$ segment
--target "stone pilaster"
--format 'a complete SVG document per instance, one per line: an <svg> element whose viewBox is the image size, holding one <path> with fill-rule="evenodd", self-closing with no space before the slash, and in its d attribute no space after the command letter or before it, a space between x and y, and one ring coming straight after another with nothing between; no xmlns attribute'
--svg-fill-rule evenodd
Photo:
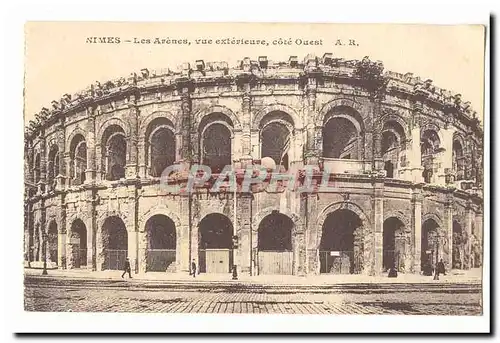
<svg viewBox="0 0 500 343"><path fill-rule="evenodd" d="M87 110L88 117L86 125L86 134L87 156L87 165L85 178L87 183L92 182L96 179L97 169L97 165L96 160L97 156L96 151L96 140L95 133L96 129L95 120L95 109L89 107Z"/></svg>
<svg viewBox="0 0 500 343"><path fill-rule="evenodd" d="M95 271L97 267L97 243L96 245L98 227L97 226L97 213L96 206L100 204L100 199L98 195L97 191L94 187L93 189L87 191L87 195L90 200L87 205L89 217L88 223L84 225L88 225L87 230L87 269Z"/></svg>
<svg viewBox="0 0 500 343"><path fill-rule="evenodd" d="M315 224L317 219L314 215L318 210L318 199L316 193L309 192L305 192L299 194L300 198L299 211L304 234L304 254L299 254L299 260L305 264L303 270L305 274L316 275L320 273L319 251L318 230L321 230L321 224L319 227Z"/></svg>
<svg viewBox="0 0 500 343"><path fill-rule="evenodd" d="M252 153L251 142L251 129L250 125L251 121L251 102L250 85L248 82L243 85L242 110L242 124L241 147L241 157L242 167L245 168L248 163L251 162L252 158L251 153Z"/></svg>
<svg viewBox="0 0 500 343"><path fill-rule="evenodd" d="M60 194L60 202L61 220L58 224L58 260L57 262L59 269L66 269L67 265L66 245L67 237L67 228L66 215L67 207L65 201L65 194Z"/></svg>
<svg viewBox="0 0 500 343"><path fill-rule="evenodd" d="M468 203L466 208L465 217L465 238L466 236L464 249L465 259L465 269L470 269L471 267L472 242L472 231L473 213L472 204Z"/></svg>
<svg viewBox="0 0 500 343"><path fill-rule="evenodd" d="M67 175L66 171L65 154L67 147L65 146L66 140L64 120L64 117L62 117L57 129L57 143L59 150L58 149L59 166L59 170L57 170L54 176L56 179L56 189L63 190L65 186L65 179Z"/></svg>
<svg viewBox="0 0 500 343"><path fill-rule="evenodd" d="M445 262L446 270L450 270L452 267L453 236L453 193L448 193L446 201L444 208L444 228L441 229L441 233L440 248L442 245L442 249L439 249L439 258L443 258L444 264Z"/></svg>
<svg viewBox="0 0 500 343"><path fill-rule="evenodd" d="M130 128L130 137L128 137L127 147L128 153L125 177L128 179L133 179L137 177L138 173L138 139L139 110L136 104L138 100L139 95L135 95L135 98L129 106L129 112L128 117Z"/></svg>
<svg viewBox="0 0 500 343"><path fill-rule="evenodd" d="M190 203L191 201L189 195L181 195L179 199L180 204L179 209L179 215L180 225L177 229L176 236L176 270L179 272L188 272L190 267L190 262L194 257L197 261L198 256L197 251L197 246L198 238L196 235L196 255L192 257L191 244L191 234Z"/></svg>
<svg viewBox="0 0 500 343"><path fill-rule="evenodd" d="M373 237L374 241L373 246L373 270L372 274L376 275L382 271L383 263L383 233L384 211L384 183L380 181L376 181L374 185L374 195L373 206L374 210L373 229Z"/></svg>
<svg viewBox="0 0 500 343"><path fill-rule="evenodd" d="M42 130L40 133L40 180L38 183L39 193L42 194L46 192L47 191L46 187L47 165L46 142L45 134Z"/></svg>
<svg viewBox="0 0 500 343"><path fill-rule="evenodd" d="M412 194L412 215L411 220L412 232L411 236L412 250L413 260L412 273L420 273L421 269L421 263L422 253L421 249L422 243L422 208L423 196L421 187L418 186L413 189Z"/></svg>
<svg viewBox="0 0 500 343"><path fill-rule="evenodd" d="M140 136L138 138L138 176L141 178L146 178L149 174L149 173L151 166L151 153L152 152L148 151L146 155L146 141L150 137ZM146 157L146 156L149 160L147 162ZM150 146L149 146L149 150L151 150Z"/></svg>
<svg viewBox="0 0 500 343"><path fill-rule="evenodd" d="M306 107L305 105L306 130L305 161L306 165L317 165L318 163L322 148L319 143L321 136L321 127L317 127L317 124L315 120L317 116L316 109L317 83L317 80L313 74L307 76L307 83L305 87L305 99Z"/></svg>
<svg viewBox="0 0 500 343"><path fill-rule="evenodd" d="M238 227L238 247L234 254L239 254L239 260L238 271L239 273L251 275L251 271L252 265L251 261L252 247L252 226L252 193L239 193L237 200L237 220L239 224Z"/></svg>
<svg viewBox="0 0 500 343"><path fill-rule="evenodd" d="M179 83L179 93L181 97L181 132L182 136L181 155L181 159L190 163L193 159L192 153L191 138L191 131L192 127L191 122L192 112L191 87L190 83Z"/></svg>
<svg viewBox="0 0 500 343"><path fill-rule="evenodd" d="M373 171L379 171L384 170L384 163L382 153L382 135L383 125L380 100L378 99L374 99L373 110L374 124L374 128L372 140L373 166ZM358 140L360 147L363 143L361 137L358 137ZM361 155L361 149L357 159L364 159L365 157Z"/></svg>

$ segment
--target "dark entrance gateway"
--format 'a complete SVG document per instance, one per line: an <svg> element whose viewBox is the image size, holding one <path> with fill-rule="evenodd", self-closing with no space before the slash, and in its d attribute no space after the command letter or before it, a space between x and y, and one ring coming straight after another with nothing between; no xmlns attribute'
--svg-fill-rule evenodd
<svg viewBox="0 0 500 343"><path fill-rule="evenodd" d="M285 215L278 213L274 213L265 217L260 223L258 231L258 274L276 274L289 275L293 274L293 261L292 238L293 221Z"/></svg>
<svg viewBox="0 0 500 343"><path fill-rule="evenodd" d="M323 224L319 255L320 261L320 273L335 274L356 274L361 272L362 266L362 243L354 237L362 237L359 233L362 226L362 223L358 215L349 210L341 209L330 213Z"/></svg>
<svg viewBox="0 0 500 343"><path fill-rule="evenodd" d="M216 214L210 214L203 218L199 225L199 269L200 273L230 273L233 263L233 256L232 243L233 227L230 219L224 215L215 213Z"/></svg>

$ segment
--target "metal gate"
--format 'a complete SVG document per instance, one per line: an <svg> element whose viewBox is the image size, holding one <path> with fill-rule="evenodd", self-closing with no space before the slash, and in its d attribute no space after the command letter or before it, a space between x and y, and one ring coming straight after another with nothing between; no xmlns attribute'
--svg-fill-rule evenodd
<svg viewBox="0 0 500 343"><path fill-rule="evenodd" d="M202 250L199 250L199 273L230 273L233 263L233 249L206 249Z"/></svg>
<svg viewBox="0 0 500 343"><path fill-rule="evenodd" d="M147 249L147 271L165 272L169 270L169 267L172 268L171 264L175 265L176 257L176 249Z"/></svg>
<svg viewBox="0 0 500 343"><path fill-rule="evenodd" d="M293 252L289 251L258 251L258 271L259 275L279 274L280 275L293 275Z"/></svg>
<svg viewBox="0 0 500 343"><path fill-rule="evenodd" d="M103 269L112 270L124 270L125 264L126 259L128 254L128 250L113 250L110 249L106 250L106 259L105 268Z"/></svg>
<svg viewBox="0 0 500 343"><path fill-rule="evenodd" d="M320 273L335 274L353 274L361 272L355 266L360 266L360 263L356 263L355 258L353 251L319 251L320 263Z"/></svg>

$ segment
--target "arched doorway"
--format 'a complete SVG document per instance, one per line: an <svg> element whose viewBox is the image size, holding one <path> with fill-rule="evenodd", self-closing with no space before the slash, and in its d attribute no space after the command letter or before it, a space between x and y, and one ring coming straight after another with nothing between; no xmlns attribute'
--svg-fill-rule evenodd
<svg viewBox="0 0 500 343"><path fill-rule="evenodd" d="M432 275L432 271L434 270L436 263L436 259L440 258L438 248L439 250L439 238L438 236L439 226L434 219L430 218L425 221L422 225L421 236L421 268L425 275Z"/></svg>
<svg viewBox="0 0 500 343"><path fill-rule="evenodd" d="M341 274L356 274L361 272L362 268L362 259L363 247L360 233L362 229L362 222L358 215L350 210L340 209L329 214L323 224L322 233L319 249L320 265L320 273Z"/></svg>
<svg viewBox="0 0 500 343"><path fill-rule="evenodd" d="M280 274L289 275L293 274L292 232L294 224L292 220L286 215L278 213L272 213L263 218L258 229L258 274Z"/></svg>
<svg viewBox="0 0 500 343"><path fill-rule="evenodd" d="M70 246L72 257L72 264L73 268L80 268L87 265L87 230L85 225L81 219L75 219L71 225Z"/></svg>
<svg viewBox="0 0 500 343"><path fill-rule="evenodd" d="M394 266L399 272L404 270L406 247L405 227L401 220L395 217L392 217L385 220L383 228L383 268L385 272Z"/></svg>
<svg viewBox="0 0 500 343"><path fill-rule="evenodd" d="M57 265L58 263L58 228L56 223L54 220L50 222L48 230L47 239L48 246L47 249L48 249L47 253L48 262L50 261L52 264Z"/></svg>
<svg viewBox="0 0 500 343"><path fill-rule="evenodd" d="M214 213L208 215L201 220L199 224L199 272L208 273L230 273L233 263L233 253L232 246L233 226L229 218L222 214Z"/></svg>
<svg viewBox="0 0 500 343"><path fill-rule="evenodd" d="M107 217L103 225L102 234L103 245L105 250L104 259L104 264L103 269L112 270L123 270L125 265L125 261L128 255L128 235L125 224L122 219L116 216Z"/></svg>
<svg viewBox="0 0 500 343"><path fill-rule="evenodd" d="M453 221L453 225L452 248L452 268L457 269L463 269L464 261L464 242L462 230L461 226L457 221Z"/></svg>
<svg viewBox="0 0 500 343"><path fill-rule="evenodd" d="M147 243L147 271L166 272L171 272L175 271L176 253L176 230L174 222L168 216L158 214L160 215L155 215L148 219L146 223Z"/></svg>

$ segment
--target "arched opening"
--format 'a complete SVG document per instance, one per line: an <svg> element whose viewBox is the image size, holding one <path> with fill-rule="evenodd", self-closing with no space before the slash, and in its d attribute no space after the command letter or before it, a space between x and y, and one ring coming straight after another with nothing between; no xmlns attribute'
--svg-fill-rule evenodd
<svg viewBox="0 0 500 343"><path fill-rule="evenodd" d="M200 138L199 145L200 143L200 160L202 164L210 167L213 173L220 173L226 165L232 165L232 140L233 122L228 116L222 113L212 113L206 116L200 121L198 134Z"/></svg>
<svg viewBox="0 0 500 343"><path fill-rule="evenodd" d="M175 160L175 150L176 144L173 126L170 120L164 117L160 117L153 120L148 127L146 134L145 155L146 153L145 159L149 169L149 175L156 177L160 177L165 168L174 164Z"/></svg>
<svg viewBox="0 0 500 343"><path fill-rule="evenodd" d="M127 147L124 130L119 125L110 125L105 131L103 135L102 142L103 150L102 165L105 166L106 180L112 181L121 179L125 177L125 172L127 157L126 159Z"/></svg>
<svg viewBox="0 0 500 343"><path fill-rule="evenodd" d="M276 212L268 215L262 219L259 225L258 232L258 274L282 274L289 275L293 274L292 232L294 225L293 221L288 216Z"/></svg>
<svg viewBox="0 0 500 343"><path fill-rule="evenodd" d="M464 243L462 228L460 224L456 221L453 221L453 225L452 248L452 268L459 269L463 269L464 265Z"/></svg>
<svg viewBox="0 0 500 343"><path fill-rule="evenodd" d="M453 162L452 167L454 172L456 176L456 181L464 180L465 176L465 164L462 145L461 144L457 139L453 143L452 156Z"/></svg>
<svg viewBox="0 0 500 343"><path fill-rule="evenodd" d="M70 184L75 185L79 185L85 183L85 173L87 166L87 147L84 136L78 133L72 140L70 146L70 172L69 170L70 178Z"/></svg>
<svg viewBox="0 0 500 343"><path fill-rule="evenodd" d="M443 257L439 255L439 248L440 239L438 234L439 226L434 219L430 218L425 221L422 225L421 236L421 268L425 276L426 275L431 275L436 265L436 260Z"/></svg>
<svg viewBox="0 0 500 343"><path fill-rule="evenodd" d="M383 232L383 269L386 271L394 267L399 271L403 271L405 266L406 242L405 232L404 231L405 227L401 220L395 217L391 217L384 221Z"/></svg>
<svg viewBox="0 0 500 343"><path fill-rule="evenodd" d="M216 213L208 215L201 220L199 224L199 272L208 273L226 273L230 272L233 264L233 253L232 246L233 226L230 220L227 216Z"/></svg>
<svg viewBox="0 0 500 343"><path fill-rule="evenodd" d="M164 272L175 272L176 252L176 230L174 222L168 216L158 214L153 216L146 221L147 245L147 271Z"/></svg>
<svg viewBox="0 0 500 343"><path fill-rule="evenodd" d="M210 167L213 173L220 173L226 165L231 165L231 132L226 125L219 123L213 123L204 130L202 138L202 157L203 155L202 164Z"/></svg>
<svg viewBox="0 0 500 343"><path fill-rule="evenodd" d="M320 273L341 274L357 274L361 272L362 268L362 261L363 247L361 234L362 226L362 222L358 215L350 210L340 209L329 214L325 220L322 227L322 234L319 248L320 260Z"/></svg>
<svg viewBox="0 0 500 343"><path fill-rule="evenodd" d="M124 270L125 262L128 255L128 235L125 224L122 219L116 216L106 218L102 228L102 236L104 251L104 262L103 269L112 270Z"/></svg>
<svg viewBox="0 0 500 343"><path fill-rule="evenodd" d="M278 169L288 170L289 166L289 159L288 154L290 146L290 132L287 126L281 122L277 121L269 123L262 128L261 133L261 158L268 157L272 158Z"/></svg>
<svg viewBox="0 0 500 343"><path fill-rule="evenodd" d="M47 244L48 262L50 262L56 265L58 264L58 229L57 224L54 220L52 221L51 221L48 228L47 239Z"/></svg>
<svg viewBox="0 0 500 343"><path fill-rule="evenodd" d="M48 185L50 189L54 189L55 187L55 179L56 177L59 173L59 151L58 146L54 144L52 146L50 150L48 160L49 158L48 165Z"/></svg>
<svg viewBox="0 0 500 343"><path fill-rule="evenodd" d="M72 257L72 264L74 268L80 268L87 265L87 230L85 225L81 219L75 219L71 225L70 246Z"/></svg>
<svg viewBox="0 0 500 343"><path fill-rule="evenodd" d="M334 117L329 120L323 128L323 156L327 158L350 159L359 159L359 155L358 151L359 147L359 135L356 128L351 120L349 120L343 117Z"/></svg>
<svg viewBox="0 0 500 343"><path fill-rule="evenodd" d="M381 151L382 157L385 162L385 169L389 178L394 178L395 172L400 167L400 159L404 158L403 152L406 139L403 127L397 122L393 120L385 121L382 131Z"/></svg>
<svg viewBox="0 0 500 343"><path fill-rule="evenodd" d="M440 140L438 134L433 130L428 129L424 131L421 136L421 164L424 169L423 174L424 182L429 183L433 182L433 177L437 172L437 154L440 153Z"/></svg>

